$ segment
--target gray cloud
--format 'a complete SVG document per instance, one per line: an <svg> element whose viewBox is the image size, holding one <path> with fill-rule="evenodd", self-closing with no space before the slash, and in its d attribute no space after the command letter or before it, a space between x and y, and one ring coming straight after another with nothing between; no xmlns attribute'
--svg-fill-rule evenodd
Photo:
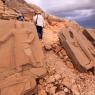
<svg viewBox="0 0 95 95"><path fill-rule="evenodd" d="M49 10L56 10L54 9L60 10L60 9L64 10L68 10L78 8L87 7L85 8L90 8L95 7L95 0L24 0L31 3L34 3L38 5L42 8L48 11Z"/></svg>
<svg viewBox="0 0 95 95"><path fill-rule="evenodd" d="M68 11L69 10L78 9L82 9L86 8L86 9L94 7L92 8L95 8L95 0L51 0L45 1L47 0L42 0L41 7L42 5L44 9L45 8L47 11L51 11L54 10L52 11L57 10L58 11L59 10Z"/></svg>
<svg viewBox="0 0 95 95"><path fill-rule="evenodd" d="M91 26L95 27L95 0L25 0L33 3L34 3L38 5L44 10L49 13L63 18L65 17L69 19L73 19L79 22L81 25L86 26L88 26L86 27L93 25Z"/></svg>

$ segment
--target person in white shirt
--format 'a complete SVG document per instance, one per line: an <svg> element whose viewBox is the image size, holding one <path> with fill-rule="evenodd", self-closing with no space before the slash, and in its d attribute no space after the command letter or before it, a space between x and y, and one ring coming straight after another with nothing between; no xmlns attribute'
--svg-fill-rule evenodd
<svg viewBox="0 0 95 95"><path fill-rule="evenodd" d="M41 39L43 38L43 32L44 22L44 18L41 13L42 12L37 12L35 16L33 18L34 21L37 29L37 32L40 40Z"/></svg>

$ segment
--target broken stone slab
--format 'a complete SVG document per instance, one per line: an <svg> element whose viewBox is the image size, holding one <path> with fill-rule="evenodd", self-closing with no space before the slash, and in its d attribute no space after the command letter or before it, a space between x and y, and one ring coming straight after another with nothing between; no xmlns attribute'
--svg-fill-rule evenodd
<svg viewBox="0 0 95 95"><path fill-rule="evenodd" d="M82 38L81 36L82 34L77 33L76 29L74 32L74 30L72 31L71 29L71 31L68 29L64 28L62 31L62 32L59 33L59 38L62 45L66 51L68 56L69 56L72 62L77 69L82 72L86 71L90 69L94 66L93 63L94 63L92 59L91 61L91 59L92 58L93 59L92 56L91 52L87 51L89 50L85 47L88 47L92 45L88 45L88 42L85 46L86 39L85 40L84 42L84 37ZM90 59L88 55L87 55L85 51L86 51L91 54L91 56L92 57Z"/></svg>
<svg viewBox="0 0 95 95"><path fill-rule="evenodd" d="M21 74L17 73L9 77L4 80L0 80L0 88L1 90L0 95L24 95L21 93L23 93L28 90L31 89L32 90L36 87L36 83L35 78L34 78L30 76L22 76Z"/></svg>
<svg viewBox="0 0 95 95"><path fill-rule="evenodd" d="M71 29L71 30L74 34L75 35L78 42L78 43L83 51L86 55L86 57L87 55L89 59L94 63L95 63L95 55L94 57L95 53L95 49L93 45L91 44L89 40L87 40L87 39L82 33L82 31L81 33L79 29L79 31L75 30L75 31ZM94 64L93 63L93 65L94 65Z"/></svg>
<svg viewBox="0 0 95 95"><path fill-rule="evenodd" d="M60 38L59 39L60 39L60 41L62 43L62 45L64 48L66 50L67 54L70 58L72 60L75 67L77 67L80 71L84 71L85 69L83 69L83 68L78 61L76 57L76 56L78 53L76 52L74 48L71 48L71 45L70 42L68 42L64 39L64 37L62 36L63 34L60 34ZM88 62L87 63L90 61L86 58L86 59ZM80 48L78 48L78 51L80 50ZM73 50L76 54L73 53ZM85 59L82 56L83 60ZM67 31L66 31L67 32ZM81 53L81 52L80 52ZM82 55L82 54L81 54ZM80 59L79 60L80 60ZM66 61L66 60L65 60Z"/></svg>
<svg viewBox="0 0 95 95"><path fill-rule="evenodd" d="M62 80L62 84L69 88L69 90L72 86L72 83L70 78L69 77L66 77Z"/></svg>
<svg viewBox="0 0 95 95"><path fill-rule="evenodd" d="M90 29L87 30L85 29L82 30L83 36L84 34L86 38L91 42L94 47L95 47L95 31Z"/></svg>
<svg viewBox="0 0 95 95"><path fill-rule="evenodd" d="M81 32L81 29L77 32L72 31L75 33L76 37L78 33L79 35L79 37L77 37L78 42L80 45L82 49L88 58L90 59L93 66L93 68L91 68L93 73L95 74L94 71L95 73L94 69L95 71L95 49L93 45L93 43L91 43L82 33L84 32ZM91 35L93 35L93 39L95 35L95 32L94 34L95 30ZM85 44L86 42L86 46ZM84 40L81 40L82 39Z"/></svg>

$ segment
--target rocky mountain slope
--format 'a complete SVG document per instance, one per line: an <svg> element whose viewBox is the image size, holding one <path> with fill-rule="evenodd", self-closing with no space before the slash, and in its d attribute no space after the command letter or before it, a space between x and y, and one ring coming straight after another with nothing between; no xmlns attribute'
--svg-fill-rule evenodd
<svg viewBox="0 0 95 95"><path fill-rule="evenodd" d="M11 18L16 19L16 16L18 12L22 12L28 21L31 20L35 12L39 11L42 12L45 19L45 28L44 28L45 30L58 31L64 27L64 25L70 26L74 26L76 29L76 25L77 27L81 27L74 21L71 21L67 19L62 19L58 17L45 13L42 9L37 6L33 4L28 4L23 0L0 0L0 5L1 9L0 7L1 11L0 14L0 18L7 19L13 19Z"/></svg>
<svg viewBox="0 0 95 95"><path fill-rule="evenodd" d="M24 16L29 18L30 20L31 18L35 11L36 13L38 11L43 12L40 8L35 5L32 4L32 5L27 4L24 0L0 0L1 4L2 7L6 8L11 9L10 12L14 11L14 13L16 13L20 12L24 14ZM14 19L16 16L17 15L14 15ZM8 10L6 9L4 10L2 11L4 11ZM2 4L2 2L3 2L3 3ZM11 14L10 13L10 15L11 15Z"/></svg>
<svg viewBox="0 0 95 95"><path fill-rule="evenodd" d="M65 27L73 27L73 29L77 29L82 28L81 31L83 31L83 27L82 27L77 23L74 21L73 21L66 19L61 19L57 17L50 15L46 13L38 7L32 4L32 5L27 4L24 0L0 0L0 19L4 19L7 20L12 19L16 19L16 16L19 11L23 12L26 18L27 16L28 20L30 20L32 15L36 12L39 11L43 13L45 18L45 22L44 35L42 43L44 49L43 49L45 56L46 59L48 72L46 76L40 79L39 80L37 87L38 89L37 95L75 95L95 95L95 77L90 70L88 73L81 73L74 68L71 61L66 53L66 52L60 45L58 37L58 32L64 28ZM23 72L23 74L31 76L30 75L32 70L30 70L26 72ZM32 95L31 92L31 90L30 90L26 93L22 95ZM26 88L29 88L29 80L27 84L26 83ZM6 75L8 76L8 71L6 71L7 73L3 72L4 74L2 75ZM15 75L15 77L19 76L20 75ZM31 81L35 83L33 80ZM24 86L20 87L23 88L23 87ZM19 89L18 87L17 91ZM5 93L4 95L6 95ZM20 95L19 93L18 95ZM34 71L35 73L35 70ZM33 93L33 90L32 91Z"/></svg>

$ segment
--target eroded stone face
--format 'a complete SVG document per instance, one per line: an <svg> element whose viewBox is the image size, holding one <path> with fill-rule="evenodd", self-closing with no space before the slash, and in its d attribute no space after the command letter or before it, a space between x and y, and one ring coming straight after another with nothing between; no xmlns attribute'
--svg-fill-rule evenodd
<svg viewBox="0 0 95 95"><path fill-rule="evenodd" d="M28 90L32 90L35 88L36 84L35 78L39 78L37 77L42 76L46 73L46 69L44 67L45 63L44 61L44 57L41 45L37 34L36 29L33 23L25 22L21 22L13 20L8 20L10 21L5 20L1 20L0 23L0 58L0 87L1 91L0 94L3 95L20 95L25 92L24 91ZM3 73L7 71L5 70L8 70L8 73ZM28 66L29 64L29 68ZM28 69L25 69L26 68Z"/></svg>
<svg viewBox="0 0 95 95"><path fill-rule="evenodd" d="M19 66L27 64L27 63L30 64L35 65L33 64L38 63L39 67L43 62L44 58L40 43L36 33L35 26L33 24L24 22L18 22L12 21L6 22L8 21L2 21L1 19L0 26L1 27L2 27L0 35L1 49L0 48L1 53L0 55L1 55L0 59L3 59L1 63L0 67L3 67L10 66L8 67L12 66L8 64L11 64L18 67ZM10 26L11 28L11 29L9 28ZM4 27L5 25L5 29ZM3 31L5 32L2 32Z"/></svg>
<svg viewBox="0 0 95 95"><path fill-rule="evenodd" d="M36 86L36 78L43 76L45 73L46 75L46 68L42 65L45 65L43 52L36 30L35 25L31 22L20 22L15 20L17 15L16 11L14 11L15 10L19 8L15 5L18 5L18 3L23 3L23 0L13 0L13 2L10 2L10 0L2 0L4 1L0 0L0 38L0 95L21 95L33 92ZM31 17L34 11L27 11L32 9L33 8L27 9L29 7L25 5L25 11L28 13L32 13L30 14L25 14L25 19L26 21L26 16L30 21L29 17ZM23 6L19 9L22 11ZM14 8L14 10L12 9Z"/></svg>

